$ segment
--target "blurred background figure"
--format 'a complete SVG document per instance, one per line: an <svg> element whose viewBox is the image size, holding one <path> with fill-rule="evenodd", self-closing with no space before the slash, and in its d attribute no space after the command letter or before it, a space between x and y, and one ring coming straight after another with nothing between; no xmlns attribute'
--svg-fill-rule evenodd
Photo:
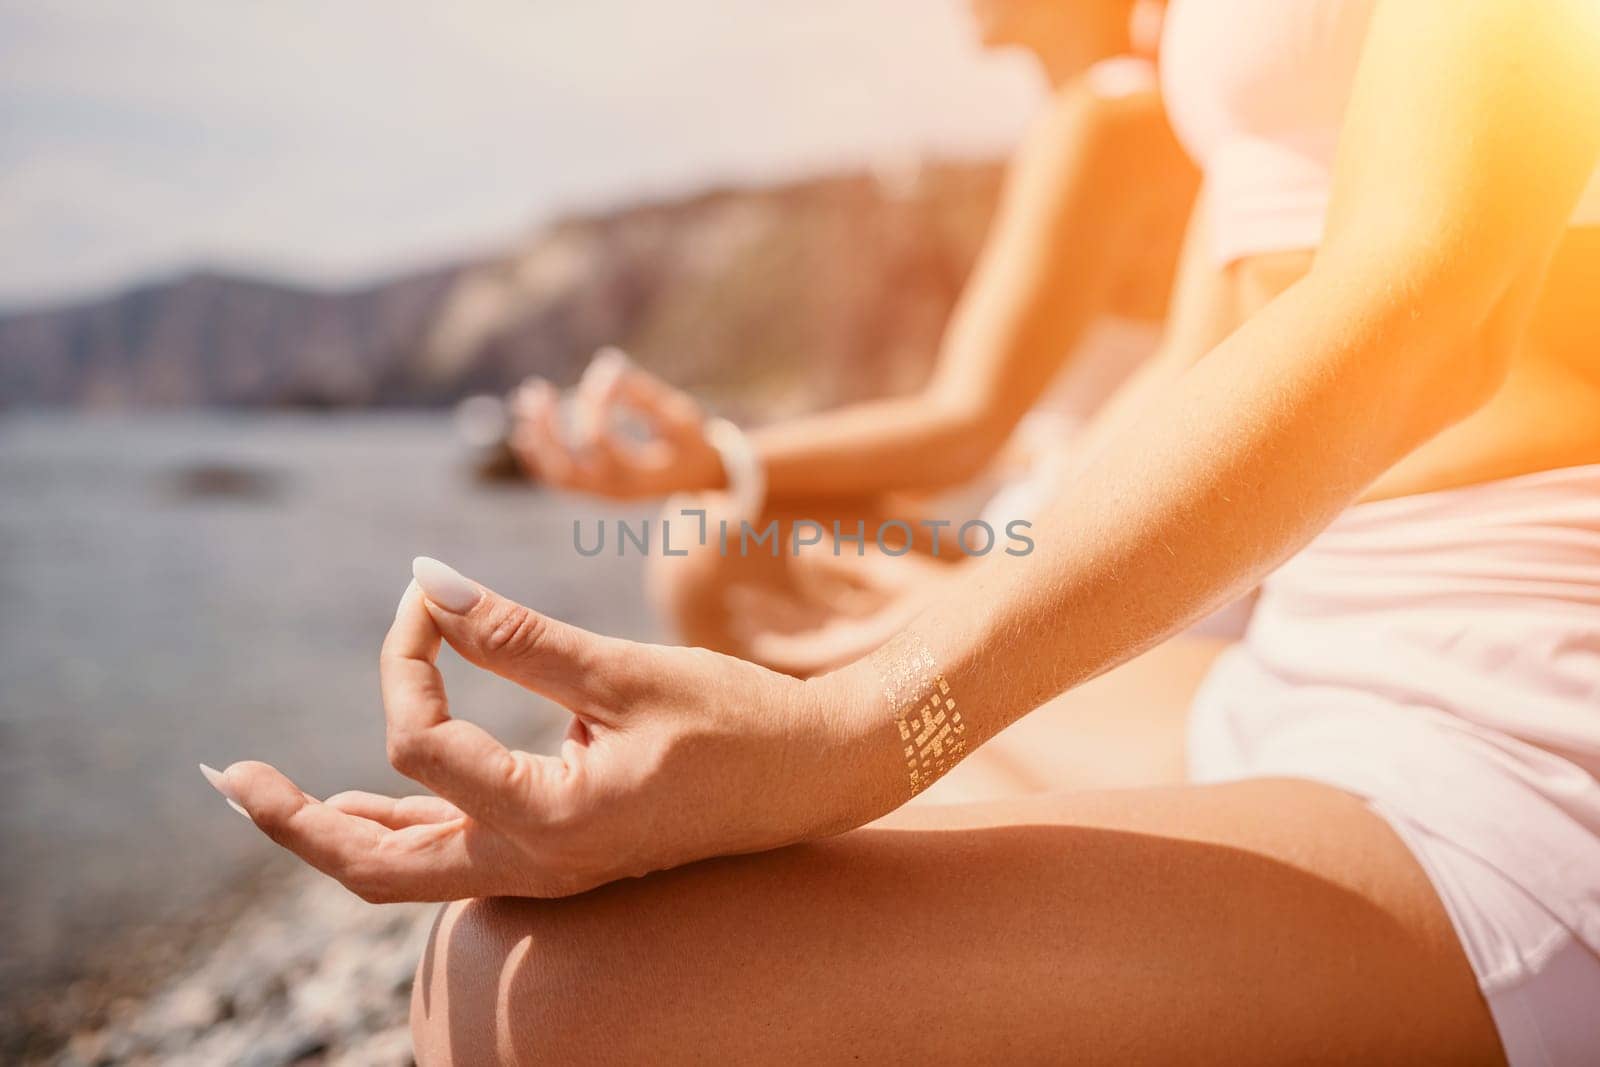
<svg viewBox="0 0 1600 1067"><path fill-rule="evenodd" d="M565 402L546 380L532 379L516 395L512 446L531 476L560 487L621 499L710 493L702 499L673 498L662 519L701 507L716 522L780 523L780 543L793 544L789 524L814 522L865 533L866 544L809 552L728 551L716 537L681 559L657 553L650 578L661 609L683 640L804 676L853 660L891 633L966 558L955 541L962 523L981 517L1000 538L1013 520L1030 520L1063 473L1093 448L1074 432L1155 348L1196 176L1166 125L1153 64L1161 6L1122 0L1067 4L1044 0L971 0L973 20L986 48L1021 48L1039 64L1053 92L1016 155L978 265L939 344L937 359L921 388L764 425L747 445L765 478L762 514L735 514L722 457L698 399L610 352L597 360ZM619 443L612 425L622 412L655 428L657 439L644 449ZM912 522L914 552L876 543L874 532L889 520ZM919 518L949 522L942 546Z"/></svg>
<svg viewBox="0 0 1600 1067"><path fill-rule="evenodd" d="M293 768L309 788L391 785L369 667L413 554L460 560L507 592L584 626L641 639L661 636L643 599L643 559L575 553L573 521L654 516L659 502L602 505L579 497L512 492L473 481L447 413L464 395L508 392L531 374L569 387L600 345L620 344L642 369L744 423L772 423L923 388L999 197L999 167L1044 93L1030 65L977 52L969 14L957 2L820 0L795 10L714 0L538 5L482 0L400 17L382 2L242 6L166 0L129 9L72 0L46 6L0 5L0 618L0 938L0 1059L96 1062L152 1057L178 1062L402 1062L416 912L367 910L334 886L304 876L196 798L193 765L254 753ZM1063 129L1092 115L1082 72L1099 57L1127 51L1127 4L1085 4L994 7L977 13L986 38L1033 49L1057 86L1017 176L1046 187L1077 156ZM1075 294L1068 343L1096 317L1148 324L1159 316L1173 235L1156 202L1180 216L1189 178L1176 170L1097 201L1143 254ZM531 748L553 743L564 719L474 672L445 666L460 712ZM1145 109L1144 74L1130 67L1107 84L1101 121ZM1053 194L1016 189L1007 200L1045 214ZM1149 327L1123 328L1134 358L1150 341ZM1047 248L1003 220L1015 243Z"/></svg>

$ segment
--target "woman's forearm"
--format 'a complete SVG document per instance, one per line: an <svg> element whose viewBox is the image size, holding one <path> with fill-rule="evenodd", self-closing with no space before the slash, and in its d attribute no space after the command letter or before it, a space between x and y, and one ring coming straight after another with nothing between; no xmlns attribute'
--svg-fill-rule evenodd
<svg viewBox="0 0 1600 1067"><path fill-rule="evenodd" d="M967 750L1058 693L1119 664L1241 592L1305 543L1380 474L1413 448L1481 403L1495 383L1501 358L1487 346L1464 343L1481 324L1466 315L1449 322L1418 314L1415 302L1385 294L1365 301L1340 298L1344 286L1312 274L1176 380L1131 429L1105 450L1034 525L1035 551L1024 557L992 556L926 611L874 662L863 661L834 676L851 693L878 694L880 675L937 669L958 703ZM883 697L858 704L883 749ZM927 649L921 669L904 668L905 649ZM882 756L890 767L899 753Z"/></svg>
<svg viewBox="0 0 1600 1067"><path fill-rule="evenodd" d="M937 724L948 744L967 750L1048 698L1120 663L1248 588L1306 543L1394 463L1491 397L1524 333L1547 266L1600 154L1600 70L1593 62L1600 12L1582 0L1530 5L1511 0L1473 0L1442 6L1395 1L1374 12L1343 128L1325 234L1312 270L1172 383L1134 425L1107 446L1034 525L1035 552L1025 557L990 556L873 658L845 669L841 694L879 691L875 703L855 697L861 751L885 751L873 768L888 775L938 734L901 723L903 742L891 742L881 720L917 712L895 704L939 694L938 713L962 717Z"/></svg>
<svg viewBox="0 0 1600 1067"><path fill-rule="evenodd" d="M964 411L922 394L860 403L767 426L755 431L751 436L766 472L770 498L865 495L900 489L933 489L958 484L976 476L995 455L1010 428L980 412Z"/></svg>

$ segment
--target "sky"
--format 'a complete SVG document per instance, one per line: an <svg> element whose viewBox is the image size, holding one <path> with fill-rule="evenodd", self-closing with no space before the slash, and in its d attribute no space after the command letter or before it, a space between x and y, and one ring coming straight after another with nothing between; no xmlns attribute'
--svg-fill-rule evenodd
<svg viewBox="0 0 1600 1067"><path fill-rule="evenodd" d="M1041 81L1023 56L979 52L961 0L189 0L0 0L0 307L60 301L197 264L263 271L323 284L341 284L495 247L552 215L735 182L769 181L845 167L899 162L918 156L992 156L1013 142L1041 98Z"/></svg>

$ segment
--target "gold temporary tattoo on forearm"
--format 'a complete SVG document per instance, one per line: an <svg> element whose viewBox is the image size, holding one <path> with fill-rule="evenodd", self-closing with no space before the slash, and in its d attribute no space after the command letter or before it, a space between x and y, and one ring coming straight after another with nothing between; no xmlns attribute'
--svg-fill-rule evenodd
<svg viewBox="0 0 1600 1067"><path fill-rule="evenodd" d="M897 727L913 796L936 780L961 758L965 749L965 728L947 680L938 672L932 654L916 635L902 633L875 653L873 659L882 682L884 696Z"/></svg>

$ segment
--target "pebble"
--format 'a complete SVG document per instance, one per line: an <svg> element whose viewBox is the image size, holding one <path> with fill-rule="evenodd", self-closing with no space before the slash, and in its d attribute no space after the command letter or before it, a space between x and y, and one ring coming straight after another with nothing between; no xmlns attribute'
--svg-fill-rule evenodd
<svg viewBox="0 0 1600 1067"><path fill-rule="evenodd" d="M158 1064L173 1067L284 1067L316 1064L343 1067L409 1067L413 1062L408 1022L412 975L436 909L433 905L369 905L314 871L306 870L242 917L222 940L142 1002L123 1005L103 1028L75 1033L50 1063L58 1067Z"/></svg>

